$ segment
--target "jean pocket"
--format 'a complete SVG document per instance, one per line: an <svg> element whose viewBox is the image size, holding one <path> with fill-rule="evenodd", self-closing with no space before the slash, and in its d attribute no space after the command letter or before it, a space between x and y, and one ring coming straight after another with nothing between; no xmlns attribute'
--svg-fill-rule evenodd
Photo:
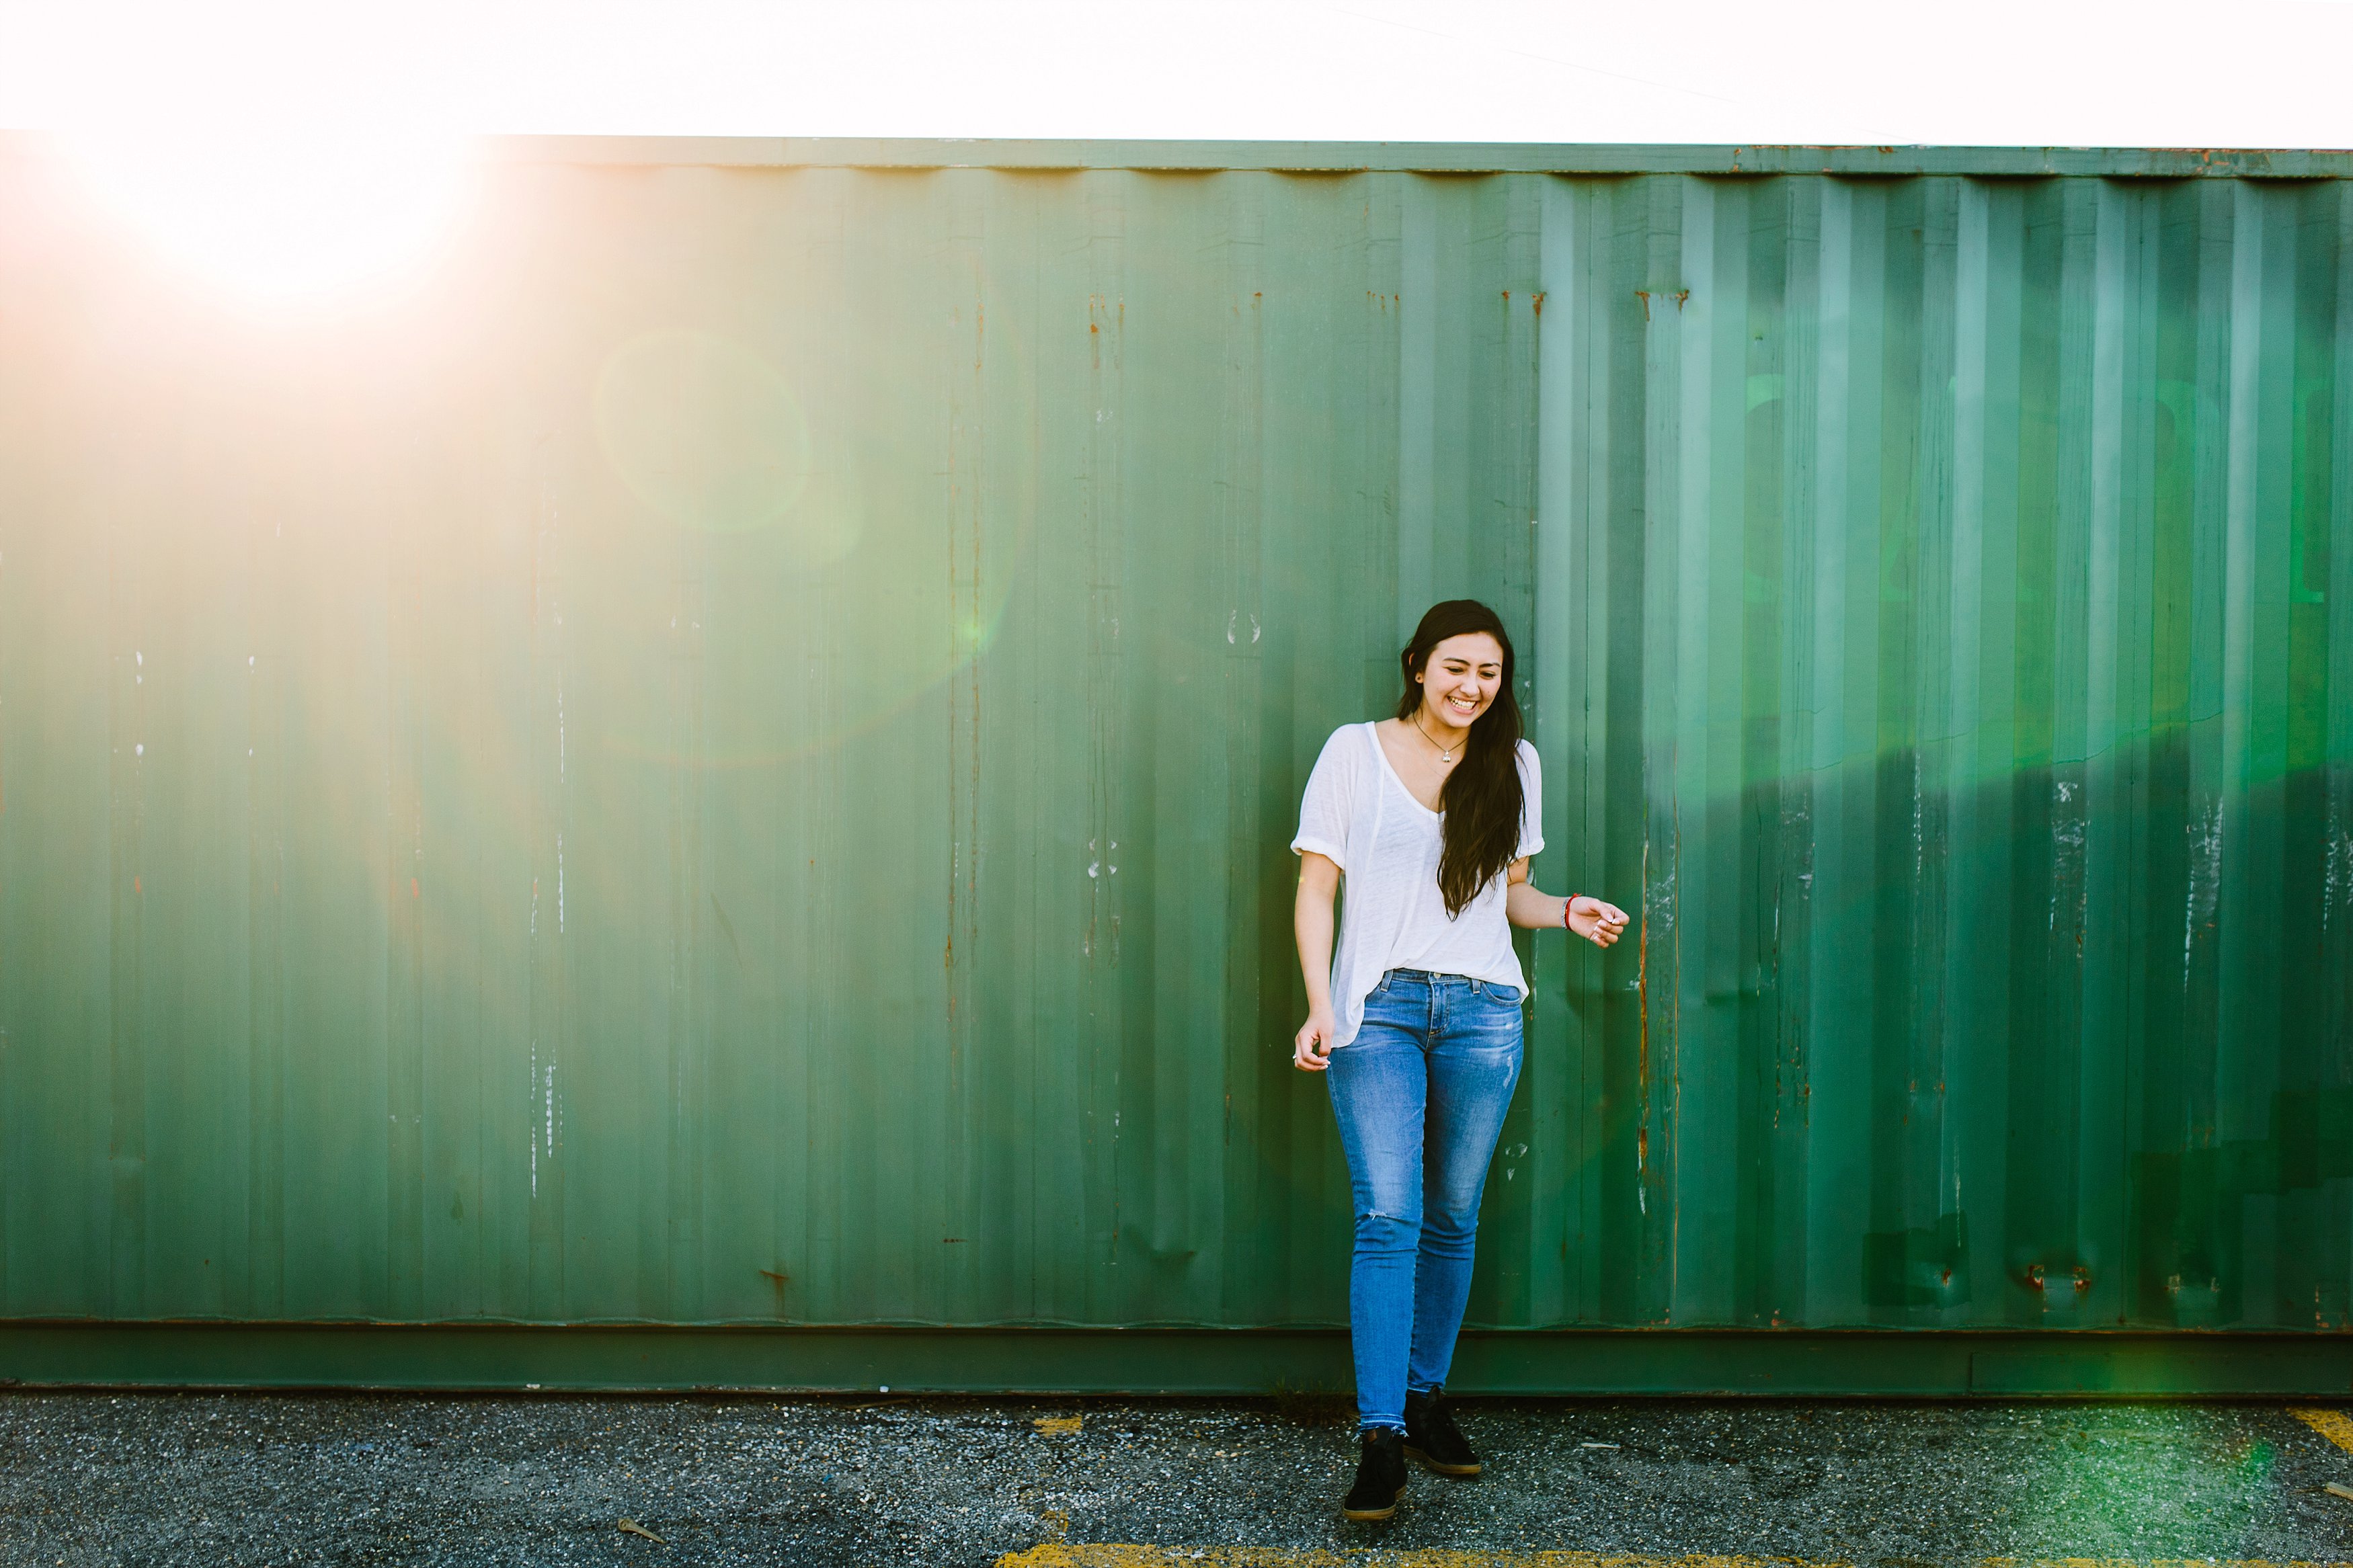
<svg viewBox="0 0 2353 1568"><path fill-rule="evenodd" d="M1479 992L1490 1001L1516 1009L1522 1006L1525 994L1514 988L1491 982L1480 981L1473 983Z"/></svg>

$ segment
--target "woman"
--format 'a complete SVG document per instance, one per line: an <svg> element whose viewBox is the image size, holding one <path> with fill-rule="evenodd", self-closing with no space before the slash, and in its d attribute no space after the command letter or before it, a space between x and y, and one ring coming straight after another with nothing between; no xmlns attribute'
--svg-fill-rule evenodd
<svg viewBox="0 0 2353 1568"><path fill-rule="evenodd" d="M1625 931L1626 913L1594 898L1546 896L1527 882L1528 858L1541 850L1540 773L1513 695L1514 649L1499 617L1480 602L1456 599L1430 608L1400 657L1406 688L1394 719L1341 728L1326 742L1307 784L1294 850L1303 858L1294 921L1310 1012L1295 1040L1295 1066L1327 1076L1351 1178L1356 1222L1349 1303L1362 1441L1358 1474L1342 1509L1349 1520L1388 1519L1404 1491L1409 1454L1444 1476L1476 1476L1481 1465L1440 1399L1471 1285L1476 1218L1485 1174L1519 1073L1525 983L1508 928L1563 927L1605 949ZM1348 893L1336 960L1334 952L1334 894L1345 873Z"/></svg>

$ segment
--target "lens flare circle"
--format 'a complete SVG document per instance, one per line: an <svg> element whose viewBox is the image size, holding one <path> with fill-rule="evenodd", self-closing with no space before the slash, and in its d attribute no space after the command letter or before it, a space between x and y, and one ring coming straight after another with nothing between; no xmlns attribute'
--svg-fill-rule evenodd
<svg viewBox="0 0 2353 1568"><path fill-rule="evenodd" d="M793 387L780 371L744 345L705 331L672 330L644 334L625 343L608 358L598 375L594 395L595 423L600 446L614 469L637 497L675 524L718 533L744 533L771 526L791 510L809 480L810 444L807 423Z"/></svg>

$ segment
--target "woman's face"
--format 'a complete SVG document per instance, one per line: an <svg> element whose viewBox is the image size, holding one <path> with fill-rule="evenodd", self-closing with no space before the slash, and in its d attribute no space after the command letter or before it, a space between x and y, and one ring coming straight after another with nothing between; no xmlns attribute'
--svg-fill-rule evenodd
<svg viewBox="0 0 2353 1568"><path fill-rule="evenodd" d="M1493 702L1503 677L1503 651L1497 640L1490 634L1479 632L1459 635L1441 641L1432 648L1421 676L1424 706L1440 721L1458 728L1468 727Z"/></svg>

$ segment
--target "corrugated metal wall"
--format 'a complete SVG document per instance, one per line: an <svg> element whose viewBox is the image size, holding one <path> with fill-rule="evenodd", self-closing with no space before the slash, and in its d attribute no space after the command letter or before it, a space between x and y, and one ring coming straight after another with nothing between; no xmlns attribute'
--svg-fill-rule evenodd
<svg viewBox="0 0 2353 1568"><path fill-rule="evenodd" d="M2353 1264L2353 227L2343 181L1754 177L499 165L463 246L425 291L343 323L265 321L219 304L98 227L47 163L0 161L0 1314L16 1317L1273 1325L1345 1316L1345 1190L1321 1086L1291 1071L1290 833L1303 774L1327 731L1389 703L1398 634L1433 597L1479 594L1514 625L1549 788L1545 883L1640 908L1640 931L1606 957L1536 937L1529 1066L1492 1180L1473 1320L1498 1324L2347 1326Z"/></svg>

